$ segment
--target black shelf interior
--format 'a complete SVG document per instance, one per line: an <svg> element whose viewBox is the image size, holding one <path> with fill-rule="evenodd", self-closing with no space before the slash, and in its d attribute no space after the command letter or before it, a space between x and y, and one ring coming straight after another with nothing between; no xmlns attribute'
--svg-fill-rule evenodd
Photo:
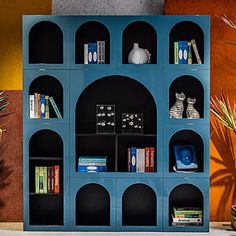
<svg viewBox="0 0 236 236"><path fill-rule="evenodd" d="M156 64L157 62L157 33L153 26L150 24L146 22L142 21L137 21L128 25L123 32L122 37L122 63L124 64L128 64L128 57L129 53L132 49L134 43L138 43L140 48L147 49L151 55L151 59L150 64Z"/></svg>
<svg viewBox="0 0 236 236"><path fill-rule="evenodd" d="M42 75L44 76L40 76L33 80L29 88L29 94L32 95L35 93L39 93L43 95L48 95L53 97L58 108L63 118L63 89L62 85L59 80L52 76L46 75ZM50 118L57 118L57 116L52 106L50 100L49 103L49 108Z"/></svg>
<svg viewBox="0 0 236 236"><path fill-rule="evenodd" d="M63 35L62 31L58 25L52 22L47 21L43 21L34 25L31 29L29 33L29 63L32 64L40 63L51 64L62 64L63 62Z"/></svg>
<svg viewBox="0 0 236 236"><path fill-rule="evenodd" d="M191 184L183 184L176 186L171 192L169 196L169 224L171 227L171 214L173 214L173 207L197 207L202 209L202 211L204 210L203 201L203 195L200 189L195 186Z"/></svg>
<svg viewBox="0 0 236 236"><path fill-rule="evenodd" d="M82 225L105 226L109 226L110 224L110 197L108 191L102 186L98 184L87 184L80 188L76 196L76 225Z"/></svg>
<svg viewBox="0 0 236 236"><path fill-rule="evenodd" d="M195 149L196 156L198 167L197 173L198 172L203 172L204 170L204 146L203 141L200 135L195 132L191 130L182 130L180 131L179 131L172 136L169 142L169 172L174 172L173 167L174 166L176 165L176 161L174 151L174 145L193 145Z"/></svg>
<svg viewBox="0 0 236 236"><path fill-rule="evenodd" d="M186 112L187 104L187 98L196 99L196 103L193 105L195 109L199 112L200 118L204 118L204 90L203 86L200 81L196 78L192 76L186 75L177 78L173 81L169 88L169 109L175 104L176 100L175 93L182 93L182 91L185 95L184 106L183 118L187 118Z"/></svg>
<svg viewBox="0 0 236 236"><path fill-rule="evenodd" d="M95 43L98 41L105 41L105 64L109 64L110 62L110 34L106 26L99 22L95 21L90 21L81 25L78 29L75 36L75 63L78 64L84 64L84 44L91 43Z"/></svg>
<svg viewBox="0 0 236 236"><path fill-rule="evenodd" d="M204 64L204 34L200 26L195 23L191 21L183 21L181 22L176 24L171 30L169 36L169 62L170 64L174 64L174 42L183 41L190 41L193 39L195 39L199 54L200 57L203 64ZM192 50L192 63L195 64L197 63L195 55L193 49Z"/></svg>
<svg viewBox="0 0 236 236"><path fill-rule="evenodd" d="M116 162L118 157L118 171L125 171L127 167L127 153L123 147L127 147L131 144L141 146L152 146L156 147L155 139L156 133L156 104L150 92L140 83L130 78L122 76L110 76L95 81L86 88L79 97L76 108L76 159L75 163L77 168L78 157L82 155L108 155L108 171L116 171ZM114 134L96 134L96 104L102 104L115 105L115 118L116 122ZM144 135L136 134L131 135L122 134L122 113L143 113L143 131ZM117 144L117 136L121 137L122 146ZM138 100L137 97L143 98Z"/></svg>
<svg viewBox="0 0 236 236"><path fill-rule="evenodd" d="M155 192L148 186L144 184L135 184L128 187L123 194L122 201L122 225L127 226L156 226L156 221L157 217L156 213L157 207L157 198Z"/></svg>

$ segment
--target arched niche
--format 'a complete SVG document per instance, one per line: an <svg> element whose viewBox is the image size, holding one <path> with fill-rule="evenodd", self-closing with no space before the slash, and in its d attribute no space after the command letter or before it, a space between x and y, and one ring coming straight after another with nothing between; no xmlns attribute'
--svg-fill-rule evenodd
<svg viewBox="0 0 236 236"><path fill-rule="evenodd" d="M80 26L76 32L75 39L75 63L78 64L84 64L84 44L93 43L97 43L97 41L105 41L105 64L109 64L110 62L110 33L106 26L103 24L99 22L95 21L88 21Z"/></svg>
<svg viewBox="0 0 236 236"><path fill-rule="evenodd" d="M43 21L36 24L30 29L29 36L28 41L29 39L29 49L28 47L29 52L28 57L29 55L29 63L32 64L40 63L53 64L62 64L63 62L63 33L59 26L56 24L52 22L48 21Z"/></svg>
<svg viewBox="0 0 236 236"><path fill-rule="evenodd" d="M48 95L49 97L53 97L58 108L63 118L63 87L60 81L56 78L52 76L48 75L43 75L38 77L33 80L29 87L29 94L31 94L38 93L44 95ZM57 116L49 100L49 110L50 118L57 118Z"/></svg>
<svg viewBox="0 0 236 236"><path fill-rule="evenodd" d="M169 63L172 64L174 63L174 42L182 41L186 41L190 42L193 39L195 39L199 54L200 57L203 64L204 64L204 33L201 27L197 24L191 21L183 21L178 23L171 29L171 30L169 34ZM192 50L192 63L195 64L197 63L195 55L193 49Z"/></svg>
<svg viewBox="0 0 236 236"><path fill-rule="evenodd" d="M156 226L156 221L157 217L156 213L157 209L157 198L155 193L152 188L145 184L134 184L130 186L124 191L122 198L122 225L127 226Z"/></svg>
<svg viewBox="0 0 236 236"><path fill-rule="evenodd" d="M190 184L182 184L177 186L170 192L169 197L169 224L171 227L171 214L173 214L173 208L176 207L194 207L201 208L203 212L204 208L204 200L203 195L201 191L197 186Z"/></svg>
<svg viewBox="0 0 236 236"><path fill-rule="evenodd" d="M175 92L176 93L182 93L182 91L185 95L184 106L183 118L187 118L186 112L187 104L187 98L195 98L196 100L195 104L193 105L200 115L200 118L204 118L204 88L201 82L196 78L192 76L188 75L184 75L175 79L171 84L169 88L169 109L175 104L176 100Z"/></svg>
<svg viewBox="0 0 236 236"><path fill-rule="evenodd" d="M109 226L110 224L110 196L107 190L102 186L98 184L96 184L90 183L92 184L87 184L80 188L76 195L76 225L78 225Z"/></svg>
<svg viewBox="0 0 236 236"><path fill-rule="evenodd" d="M198 167L197 173L198 172L203 172L204 168L204 144L202 139L200 135L194 131L192 130L180 130L173 135L169 141L169 172L174 172L173 167L174 166L176 165L176 161L174 151L174 145L193 145L195 150Z"/></svg>
<svg viewBox="0 0 236 236"><path fill-rule="evenodd" d="M140 48L147 49L151 55L151 59L150 64L156 64L157 62L157 33L153 26L150 24L146 22L142 21L137 21L128 25L124 30L122 36L122 63L124 64L128 64L128 57L129 53L132 49L134 43L138 43Z"/></svg>

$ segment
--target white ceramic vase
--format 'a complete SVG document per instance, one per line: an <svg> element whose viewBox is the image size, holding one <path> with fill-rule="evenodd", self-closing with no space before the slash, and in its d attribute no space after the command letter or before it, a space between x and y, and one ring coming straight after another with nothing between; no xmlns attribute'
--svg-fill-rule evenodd
<svg viewBox="0 0 236 236"><path fill-rule="evenodd" d="M140 48L138 43L134 43L133 47L129 54L128 59L128 63L133 64L146 64L150 63L151 55L148 50L141 48Z"/></svg>

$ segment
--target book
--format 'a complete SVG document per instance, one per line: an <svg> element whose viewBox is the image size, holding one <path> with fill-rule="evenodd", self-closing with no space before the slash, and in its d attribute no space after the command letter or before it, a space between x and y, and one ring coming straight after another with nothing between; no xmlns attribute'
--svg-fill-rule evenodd
<svg viewBox="0 0 236 236"><path fill-rule="evenodd" d="M39 193L44 193L43 189L44 179L43 167L41 165L39 168Z"/></svg>
<svg viewBox="0 0 236 236"><path fill-rule="evenodd" d="M51 185L51 192L54 193L55 191L55 173L54 166L52 166L50 167L51 177L51 181L50 179Z"/></svg>
<svg viewBox="0 0 236 236"><path fill-rule="evenodd" d="M40 96L41 96L38 92L37 95L37 101L36 99L37 105L37 118L40 118Z"/></svg>
<svg viewBox="0 0 236 236"><path fill-rule="evenodd" d="M174 215L179 214L201 214L202 216L202 209L197 207L173 207L174 213Z"/></svg>
<svg viewBox="0 0 236 236"><path fill-rule="evenodd" d="M107 166L103 166L91 165L86 165L88 166L84 165L78 165L78 172L106 172L107 170Z"/></svg>
<svg viewBox="0 0 236 236"><path fill-rule="evenodd" d="M178 41L178 64L183 64L183 41Z"/></svg>
<svg viewBox="0 0 236 236"><path fill-rule="evenodd" d="M52 193L51 180L52 176L51 175L51 166L48 166L47 169L47 191L48 193Z"/></svg>
<svg viewBox="0 0 236 236"><path fill-rule="evenodd" d="M78 160L80 161L78 162L106 162L107 160L107 156L80 156Z"/></svg>
<svg viewBox="0 0 236 236"><path fill-rule="evenodd" d="M141 172L142 164L141 151L140 153L141 149L137 148L136 149L136 172Z"/></svg>
<svg viewBox="0 0 236 236"><path fill-rule="evenodd" d="M88 64L97 64L97 43L88 43Z"/></svg>
<svg viewBox="0 0 236 236"><path fill-rule="evenodd" d="M149 172L150 163L149 159L150 161L150 148L149 147L145 147L145 172Z"/></svg>
<svg viewBox="0 0 236 236"><path fill-rule="evenodd" d="M47 166L44 166L43 169L43 193L47 193L47 180L48 176L47 175Z"/></svg>
<svg viewBox="0 0 236 236"><path fill-rule="evenodd" d="M62 116L55 102L53 97L49 97L49 100L57 116L57 118L62 118Z"/></svg>
<svg viewBox="0 0 236 236"><path fill-rule="evenodd" d="M84 44L84 64L88 64L88 44Z"/></svg>
<svg viewBox="0 0 236 236"><path fill-rule="evenodd" d="M197 45L195 39L192 39L191 42L194 53L198 64L202 64L202 63L198 50Z"/></svg>
<svg viewBox="0 0 236 236"><path fill-rule="evenodd" d="M38 118L38 93L34 93L34 118Z"/></svg>
<svg viewBox="0 0 236 236"><path fill-rule="evenodd" d="M79 162L78 165L83 166L106 166L106 162Z"/></svg>
<svg viewBox="0 0 236 236"><path fill-rule="evenodd" d="M50 118L49 107L49 96L47 95L45 95L45 119L49 119Z"/></svg>
<svg viewBox="0 0 236 236"><path fill-rule="evenodd" d="M105 41L97 41L97 59L98 57L97 63L100 64L105 64Z"/></svg>
<svg viewBox="0 0 236 236"><path fill-rule="evenodd" d="M140 172L145 172L145 150L146 149L142 148L140 150L139 148L139 153L141 165L140 166Z"/></svg>
<svg viewBox="0 0 236 236"><path fill-rule="evenodd" d="M186 213L184 214L175 214L174 217L179 218L199 218L203 216L202 214L190 214L192 213L188 214L190 213Z"/></svg>
<svg viewBox="0 0 236 236"><path fill-rule="evenodd" d="M174 64L178 64L178 42L174 42Z"/></svg>
<svg viewBox="0 0 236 236"><path fill-rule="evenodd" d="M30 118L35 118L35 108L34 99L34 95L29 95L29 110Z"/></svg>
<svg viewBox="0 0 236 236"><path fill-rule="evenodd" d="M39 167L37 166L35 166L35 193L39 193Z"/></svg>
<svg viewBox="0 0 236 236"><path fill-rule="evenodd" d="M154 164L155 160L154 162L155 156L155 148L154 147L150 147L150 153L149 158L150 156L149 163L149 172L154 172L155 170L155 162Z"/></svg>
<svg viewBox="0 0 236 236"><path fill-rule="evenodd" d="M60 176L59 169L59 165L55 165L54 168L54 193L58 193L60 192L59 188L60 190L60 182L59 180Z"/></svg>
<svg viewBox="0 0 236 236"><path fill-rule="evenodd" d="M132 172L136 172L136 147L131 147L131 164L130 171Z"/></svg>
<svg viewBox="0 0 236 236"><path fill-rule="evenodd" d="M192 64L192 49L191 42L188 42L188 64Z"/></svg>
<svg viewBox="0 0 236 236"><path fill-rule="evenodd" d="M180 226L184 227L189 226L202 226L202 223L199 223L195 222L197 223L191 222L172 222L172 226Z"/></svg>
<svg viewBox="0 0 236 236"><path fill-rule="evenodd" d="M129 147L128 150L127 161L128 169L127 169L129 173L131 170L131 150Z"/></svg>
<svg viewBox="0 0 236 236"><path fill-rule="evenodd" d="M183 64L188 64L188 42L186 41L182 41L182 45L183 57Z"/></svg>
<svg viewBox="0 0 236 236"><path fill-rule="evenodd" d="M197 218L177 218L172 215L172 222L175 223L200 223L200 224L202 223L202 219L201 217Z"/></svg>
<svg viewBox="0 0 236 236"><path fill-rule="evenodd" d="M45 95L41 94L40 99L40 118L45 118Z"/></svg>

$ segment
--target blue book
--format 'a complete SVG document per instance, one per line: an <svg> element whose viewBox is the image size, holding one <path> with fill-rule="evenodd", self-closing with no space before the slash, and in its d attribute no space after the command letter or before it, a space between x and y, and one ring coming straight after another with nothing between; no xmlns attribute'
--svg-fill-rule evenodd
<svg viewBox="0 0 236 236"><path fill-rule="evenodd" d="M93 166L89 165L87 166L81 165L83 166L79 165L78 166L78 172L106 172L107 170L107 166L101 166L91 165Z"/></svg>
<svg viewBox="0 0 236 236"><path fill-rule="evenodd" d="M178 64L183 64L183 41L178 41Z"/></svg>
<svg viewBox="0 0 236 236"><path fill-rule="evenodd" d="M107 157L105 156L83 156L79 157L79 162L106 162Z"/></svg>
<svg viewBox="0 0 236 236"><path fill-rule="evenodd" d="M136 147L131 147L131 163L130 172L136 172Z"/></svg>
<svg viewBox="0 0 236 236"><path fill-rule="evenodd" d="M97 64L97 43L88 43L88 64Z"/></svg>
<svg viewBox="0 0 236 236"><path fill-rule="evenodd" d="M41 93L40 98L40 118L45 118L45 95L42 95Z"/></svg>
<svg viewBox="0 0 236 236"><path fill-rule="evenodd" d="M182 45L183 57L183 64L188 64L188 42L186 41L182 41Z"/></svg>

